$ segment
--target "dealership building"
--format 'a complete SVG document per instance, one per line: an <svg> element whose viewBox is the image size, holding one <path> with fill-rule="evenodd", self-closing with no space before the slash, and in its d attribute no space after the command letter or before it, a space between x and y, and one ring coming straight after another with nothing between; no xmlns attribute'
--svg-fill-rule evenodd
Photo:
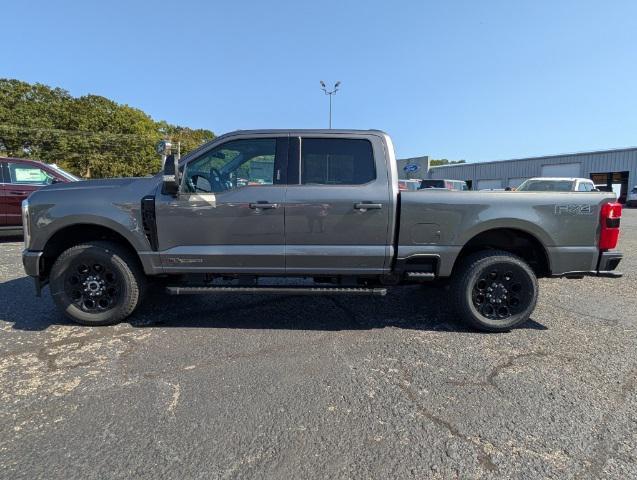
<svg viewBox="0 0 637 480"><path fill-rule="evenodd" d="M421 173L421 178L462 180L466 181L472 190L493 189L502 189L508 187L516 187L525 180L532 177L575 177L590 178L597 186L616 192L619 197L624 197L630 189L637 184L637 148L629 148L608 150L517 159L448 165L428 168L426 175Z"/></svg>

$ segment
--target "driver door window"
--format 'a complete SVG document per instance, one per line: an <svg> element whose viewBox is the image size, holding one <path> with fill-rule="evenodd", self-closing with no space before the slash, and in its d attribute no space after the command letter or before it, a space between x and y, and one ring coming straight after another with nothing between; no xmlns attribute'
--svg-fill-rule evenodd
<svg viewBox="0 0 637 480"><path fill-rule="evenodd" d="M276 139L242 139L225 143L187 164L182 191L186 193L219 193L234 190L248 186L274 185L280 176L275 174Z"/></svg>

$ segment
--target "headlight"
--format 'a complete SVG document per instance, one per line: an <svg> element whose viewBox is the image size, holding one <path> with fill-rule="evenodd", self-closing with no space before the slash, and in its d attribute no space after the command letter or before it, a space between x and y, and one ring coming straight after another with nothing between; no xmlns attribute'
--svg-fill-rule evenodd
<svg viewBox="0 0 637 480"><path fill-rule="evenodd" d="M22 200L22 219L24 239L24 248L28 250L30 243L30 229L29 208L29 204L28 199Z"/></svg>

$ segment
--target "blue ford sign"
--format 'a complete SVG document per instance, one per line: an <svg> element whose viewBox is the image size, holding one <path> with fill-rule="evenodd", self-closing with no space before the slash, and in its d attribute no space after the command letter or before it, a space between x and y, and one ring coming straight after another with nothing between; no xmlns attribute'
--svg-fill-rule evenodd
<svg viewBox="0 0 637 480"><path fill-rule="evenodd" d="M404 166L403 169L406 173L413 173L418 171L420 167L416 164L408 164Z"/></svg>

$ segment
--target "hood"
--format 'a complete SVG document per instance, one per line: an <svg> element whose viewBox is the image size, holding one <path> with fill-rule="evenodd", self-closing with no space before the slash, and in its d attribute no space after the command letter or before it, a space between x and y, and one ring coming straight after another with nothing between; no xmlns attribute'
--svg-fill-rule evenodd
<svg viewBox="0 0 637 480"><path fill-rule="evenodd" d="M73 190L108 189L117 188L125 188L137 183L144 184L155 179L152 177L128 177L126 178L101 179L80 181L65 183L56 183L43 188L42 191Z"/></svg>
<svg viewBox="0 0 637 480"><path fill-rule="evenodd" d="M37 190L29 196L29 200L32 204L39 203L53 204L60 203L85 203L111 201L123 201L133 199L138 199L153 192L162 179L155 177L129 177L127 178L102 179L53 184Z"/></svg>

